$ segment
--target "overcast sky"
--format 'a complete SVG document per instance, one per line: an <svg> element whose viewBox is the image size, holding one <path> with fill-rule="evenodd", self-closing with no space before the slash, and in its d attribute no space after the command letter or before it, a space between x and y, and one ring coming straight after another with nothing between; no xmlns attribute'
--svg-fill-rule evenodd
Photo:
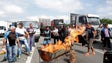
<svg viewBox="0 0 112 63"><path fill-rule="evenodd" d="M85 14L96 14L100 16L102 19L102 17L111 18L112 16L112 0L0 0L0 20L5 20L9 21L10 20L35 20L39 18L39 17L42 18L62 18L66 20L67 21L69 21L70 16L69 18L70 13Z"/></svg>

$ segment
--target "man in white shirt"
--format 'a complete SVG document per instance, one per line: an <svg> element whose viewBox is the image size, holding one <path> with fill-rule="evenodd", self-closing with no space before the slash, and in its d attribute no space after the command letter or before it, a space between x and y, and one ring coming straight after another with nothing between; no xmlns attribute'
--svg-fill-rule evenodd
<svg viewBox="0 0 112 63"><path fill-rule="evenodd" d="M55 26L53 31L52 31L54 40L54 44L57 43L55 42L59 40L59 35L58 30Z"/></svg>
<svg viewBox="0 0 112 63"><path fill-rule="evenodd" d="M27 41L28 33L24 27L23 28L23 23L19 23L18 26L18 28L16 28L16 33L17 31L20 42L21 45L24 44L26 48L26 52L28 56L30 52L30 49ZM22 47L20 46L19 50L18 48L18 54L20 59L20 55L22 54Z"/></svg>

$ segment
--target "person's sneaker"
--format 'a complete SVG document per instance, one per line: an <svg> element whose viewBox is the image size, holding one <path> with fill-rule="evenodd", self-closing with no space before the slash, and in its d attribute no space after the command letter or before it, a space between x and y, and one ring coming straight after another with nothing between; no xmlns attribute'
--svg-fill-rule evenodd
<svg viewBox="0 0 112 63"><path fill-rule="evenodd" d="M6 58L5 58L1 61L0 62L8 61L7 60Z"/></svg>
<svg viewBox="0 0 112 63"><path fill-rule="evenodd" d="M32 50L30 53L31 54L33 54Z"/></svg>
<svg viewBox="0 0 112 63"><path fill-rule="evenodd" d="M30 56L30 53L28 52L25 53L27 54L25 55Z"/></svg>
<svg viewBox="0 0 112 63"><path fill-rule="evenodd" d="M21 58L19 54L17 57L19 60Z"/></svg>

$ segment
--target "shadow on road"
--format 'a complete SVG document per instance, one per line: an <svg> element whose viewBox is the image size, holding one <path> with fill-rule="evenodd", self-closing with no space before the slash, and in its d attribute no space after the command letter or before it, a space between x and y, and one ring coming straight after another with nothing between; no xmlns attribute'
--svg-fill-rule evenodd
<svg viewBox="0 0 112 63"><path fill-rule="evenodd" d="M84 54L86 52L79 50L75 49L75 51L79 53Z"/></svg>
<svg viewBox="0 0 112 63"><path fill-rule="evenodd" d="M102 48L103 44L100 42L94 42L93 45L94 48L97 49L101 49L102 51L103 47Z"/></svg>

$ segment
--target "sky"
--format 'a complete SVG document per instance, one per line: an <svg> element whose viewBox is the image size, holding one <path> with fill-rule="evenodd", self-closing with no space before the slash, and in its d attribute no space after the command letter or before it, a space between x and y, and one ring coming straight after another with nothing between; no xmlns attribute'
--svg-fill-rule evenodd
<svg viewBox="0 0 112 63"><path fill-rule="evenodd" d="M95 14L100 16L100 18L111 18L112 16L112 0L0 0L0 22L2 19L2 21L23 20L37 20L39 18L55 19L56 18L63 19L67 22L69 22L70 18L70 13L83 14Z"/></svg>

